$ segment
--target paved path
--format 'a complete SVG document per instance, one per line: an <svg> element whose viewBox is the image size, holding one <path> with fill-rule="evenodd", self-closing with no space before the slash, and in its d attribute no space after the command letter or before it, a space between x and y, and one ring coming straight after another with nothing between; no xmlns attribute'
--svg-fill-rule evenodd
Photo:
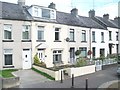
<svg viewBox="0 0 120 90"><path fill-rule="evenodd" d="M118 78L116 74L116 71L117 67L115 66L113 67L108 68L105 70L99 71L92 74L82 76L78 77L75 78L75 86L73 87L78 88L85 88L85 79L88 78L88 84L89 88L97 88L104 83L110 81L114 80L118 80ZM66 79L68 80L64 80L63 83L60 83L60 81L54 81L40 82L33 83L29 84L26 84L22 87L27 88L25 87L30 88L71 88L71 79Z"/></svg>
<svg viewBox="0 0 120 90"><path fill-rule="evenodd" d="M32 70L19 70L19 71L12 73L20 77L20 81L21 83L20 88L24 88L22 87L26 88L24 87L28 88L30 88L25 86L30 86L32 86L30 85L39 83L43 82L41 83L45 82L50 81L50 80L43 76L39 74Z"/></svg>

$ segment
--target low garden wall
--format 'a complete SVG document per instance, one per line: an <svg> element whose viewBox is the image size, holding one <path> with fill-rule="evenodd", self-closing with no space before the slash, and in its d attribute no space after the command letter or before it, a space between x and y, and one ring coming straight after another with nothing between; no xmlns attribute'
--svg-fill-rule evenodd
<svg viewBox="0 0 120 90"><path fill-rule="evenodd" d="M16 87L20 85L20 78L18 77L14 77L10 78L2 78L2 88L11 88Z"/></svg>
<svg viewBox="0 0 120 90"><path fill-rule="evenodd" d="M87 74L94 73L95 71L95 65L88 65L90 66L79 67L67 68L65 69L69 76L72 77L72 74L74 74L74 78L75 77Z"/></svg>
<svg viewBox="0 0 120 90"><path fill-rule="evenodd" d="M55 80L61 80L61 70L57 71L53 71L48 69L37 66L33 65L33 69L34 68L41 71L46 73L55 78ZM64 77L63 78L64 80Z"/></svg>

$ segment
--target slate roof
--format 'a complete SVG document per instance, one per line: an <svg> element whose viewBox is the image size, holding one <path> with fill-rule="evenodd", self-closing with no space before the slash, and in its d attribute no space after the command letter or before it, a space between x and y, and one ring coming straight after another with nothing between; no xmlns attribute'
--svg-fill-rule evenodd
<svg viewBox="0 0 120 90"><path fill-rule="evenodd" d="M57 11L56 16L57 19L55 20L47 20L39 18L32 17L27 10L30 6L26 6L22 7L17 4L10 3L6 2L1 2L0 0L0 6L2 10L0 10L0 18L4 19L15 20L31 20L45 22L53 23L62 24L74 26L78 26L83 27L91 28L106 29L106 27L101 24L98 23L91 18L89 17L80 16L78 15L77 17L73 15L70 13L61 12ZM107 23L107 26L113 27L117 27L115 25L107 21L102 19L103 18L98 17L102 22Z"/></svg>
<svg viewBox="0 0 120 90"><path fill-rule="evenodd" d="M0 14L1 17L0 18L5 19L19 20L31 20L31 19L27 17L29 16L28 13L23 9L25 8L23 8L17 4L9 3L5 2L1 2L0 0L0 6L2 9L1 13Z"/></svg>
<svg viewBox="0 0 120 90"><path fill-rule="evenodd" d="M96 20L97 19L99 20L96 22L100 23L101 21L105 26L114 28L118 28L118 25L117 24L113 22L113 20L108 19L108 20L101 17L95 16ZM100 22L98 22L98 21L99 21Z"/></svg>
<svg viewBox="0 0 120 90"><path fill-rule="evenodd" d="M84 27L93 28L106 29L104 27L97 23L95 21L88 17L79 16L79 14L77 17L73 15L69 14L71 13L58 12L57 10L57 23L62 24L68 25L79 26Z"/></svg>

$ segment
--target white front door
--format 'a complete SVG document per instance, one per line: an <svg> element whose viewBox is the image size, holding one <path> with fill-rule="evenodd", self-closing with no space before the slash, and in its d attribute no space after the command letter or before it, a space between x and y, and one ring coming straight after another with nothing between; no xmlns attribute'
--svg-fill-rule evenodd
<svg viewBox="0 0 120 90"><path fill-rule="evenodd" d="M22 54L23 60L23 69L30 69L32 67L31 62L31 50L29 49L23 49L23 56Z"/></svg>
<svg viewBox="0 0 120 90"><path fill-rule="evenodd" d="M44 50L38 50L38 56L40 61L44 62L45 57Z"/></svg>

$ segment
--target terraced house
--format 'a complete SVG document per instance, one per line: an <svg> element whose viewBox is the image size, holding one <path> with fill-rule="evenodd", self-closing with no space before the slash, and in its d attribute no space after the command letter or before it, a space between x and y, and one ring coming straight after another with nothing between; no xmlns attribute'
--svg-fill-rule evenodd
<svg viewBox="0 0 120 90"><path fill-rule="evenodd" d="M75 54L76 50L81 50L81 55L82 57L95 58L99 57L102 55L107 56L107 54L111 54L116 53L118 52L116 48L118 48L118 33L117 28L118 30L117 24L113 21L115 20L110 20L108 19L104 22L105 19L100 17L95 17L95 13L93 10L89 11L89 17L82 16L78 15L78 9L75 8L71 10L71 13L67 13L58 11L57 10L54 3L49 3L51 4L47 7L40 6L36 5L26 6L25 4L25 0L18 0L18 4L9 3L5 2L0 2L1 11L0 16L0 59L2 63L0 63L0 65L1 69L10 68L24 69L28 69L32 67L32 65L34 62L33 58L37 54L38 58L45 63L47 67L52 67L55 65L59 65L72 64L76 62L76 58ZM88 51L92 51L92 55L88 55ZM113 24L112 25L107 23L106 21L108 21ZM116 35L116 39L112 38L115 37L112 35ZM114 48L110 47L114 45Z"/></svg>

